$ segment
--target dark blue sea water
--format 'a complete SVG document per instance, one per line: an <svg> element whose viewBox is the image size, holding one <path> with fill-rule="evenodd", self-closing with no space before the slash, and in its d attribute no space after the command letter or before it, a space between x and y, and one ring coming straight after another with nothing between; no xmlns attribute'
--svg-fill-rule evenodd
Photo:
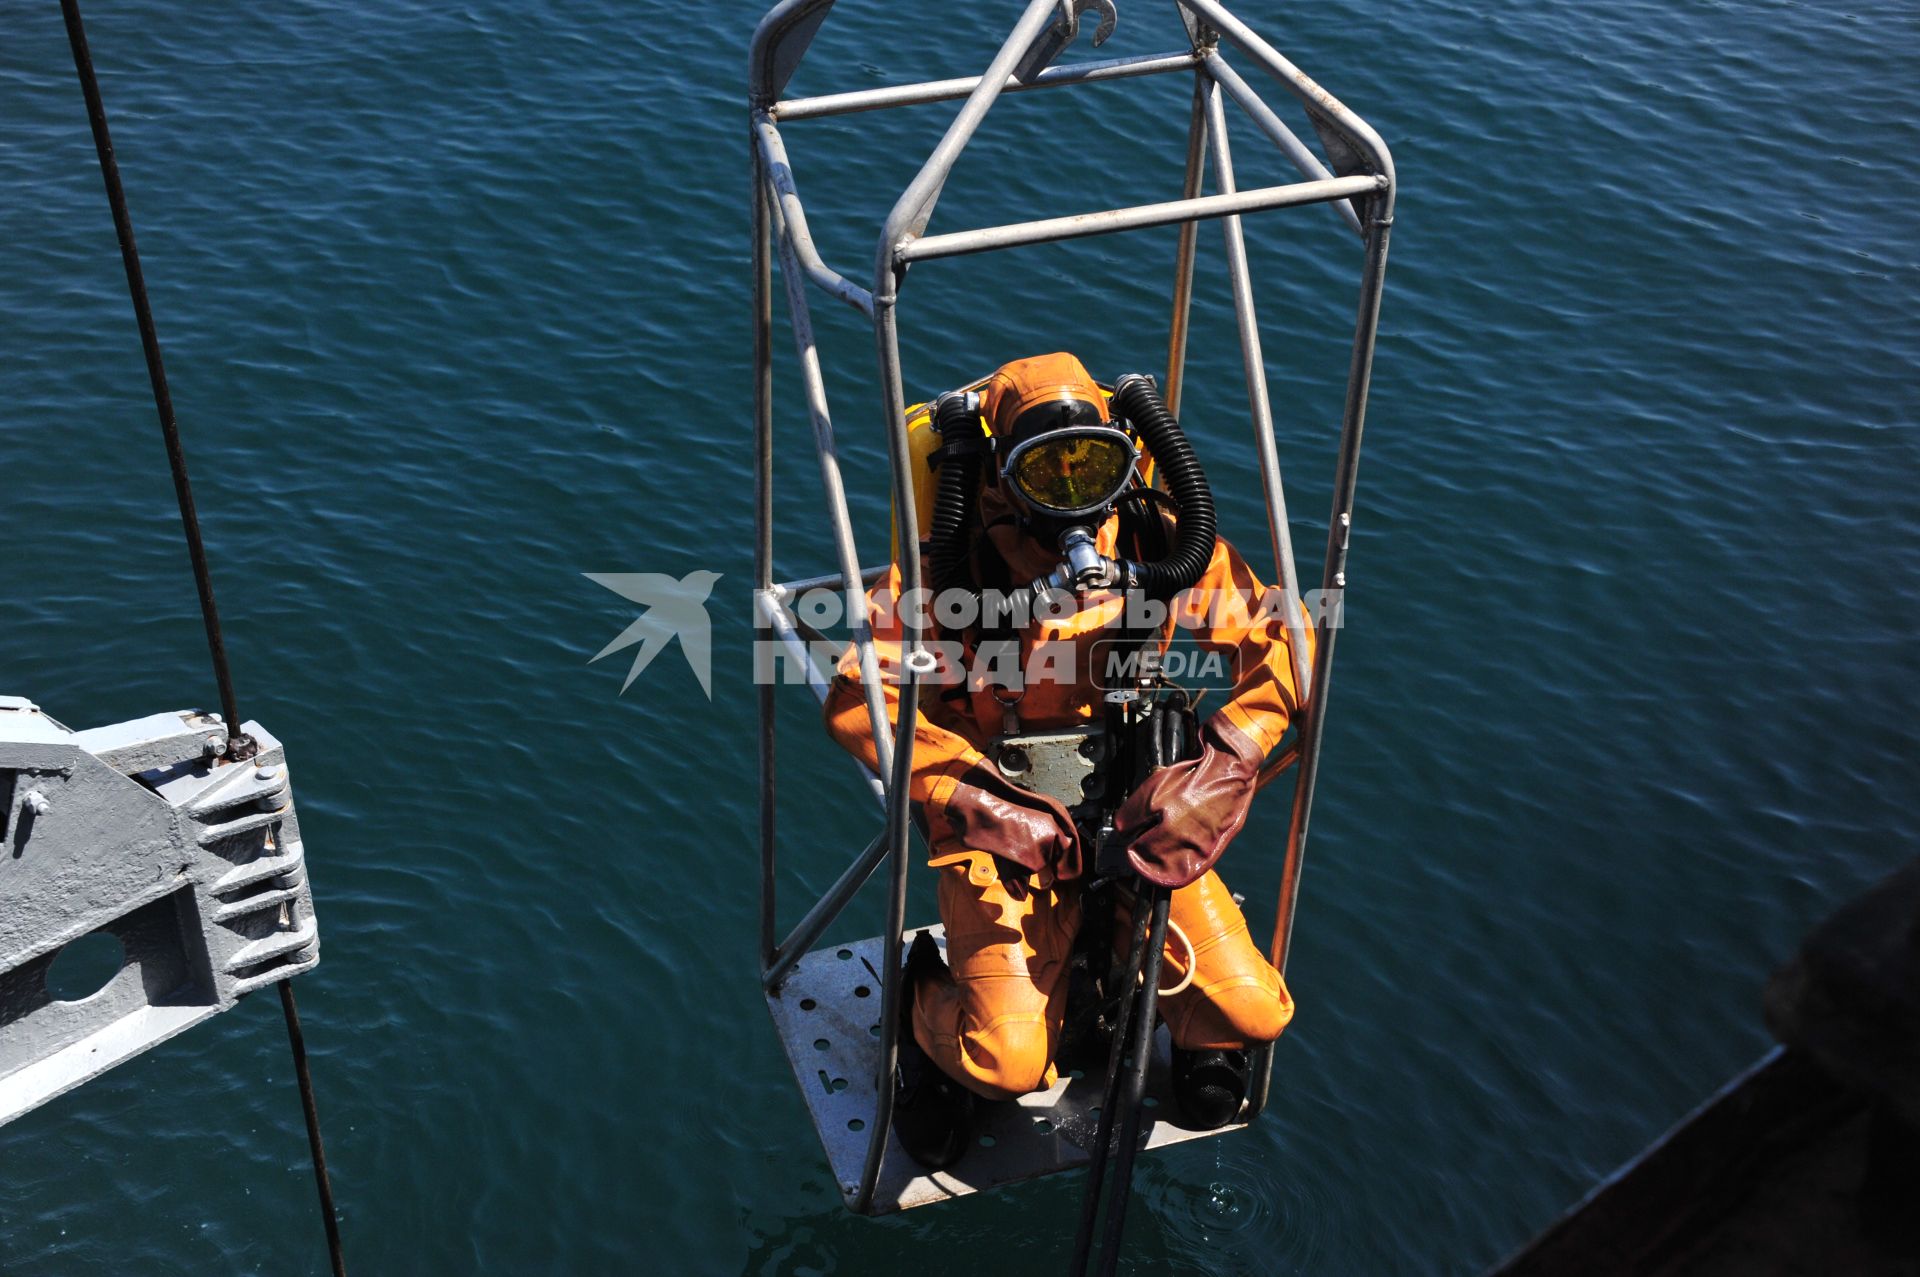
<svg viewBox="0 0 1920 1277"><path fill-rule="evenodd" d="M324 932L324 963L300 985L353 1271L363 1273L857 1273L1061 1270L1080 1182L1059 1178L875 1223L844 1214L755 987L745 57L754 4L304 1L256 7L92 0L88 15L202 507L244 708L288 742ZM1920 487L1913 362L1920 349L1920 13L1901 0L1392 0L1241 9L1389 140L1403 179L1324 772L1291 976L1302 1008L1279 1053L1276 1108L1258 1128L1147 1160L1126 1270L1147 1273L1473 1273L1512 1248L1765 1047L1758 990L1812 920L1910 854L1920 815ZM214 699L140 355L56 4L11 0L0 21L0 684L88 726ZM9 1274L318 1273L324 1266L296 1100L273 999L256 1000L0 1131L0 1269ZM903 311L909 392L930 393L1016 355L1069 346L1104 374L1162 363L1171 231L916 268ZM1070 211L1177 189L1188 88L1172 80L1007 100L947 191L936 230ZM1298 543L1310 559L1322 543L1358 252L1320 209L1249 221ZM878 221L952 107L792 126L788 140L829 259L864 275ZM807 92L977 71L1020 6L840 4L794 88ZM1224 531L1256 551L1264 537L1217 227L1206 228L1186 414L1223 499ZM870 834L872 810L791 691L780 763L788 920ZM587 662L633 615L582 572L720 570L713 703L672 654L620 697L626 658ZM866 558L882 553L886 516L869 342L850 311L820 317ZM828 571L816 475L782 335L781 573ZM1286 812L1266 801L1224 865L1266 928ZM1171 8L1122 0L1119 54L1176 45ZM1242 183L1284 176L1241 126ZM861 901L834 939L878 930L878 897Z"/></svg>

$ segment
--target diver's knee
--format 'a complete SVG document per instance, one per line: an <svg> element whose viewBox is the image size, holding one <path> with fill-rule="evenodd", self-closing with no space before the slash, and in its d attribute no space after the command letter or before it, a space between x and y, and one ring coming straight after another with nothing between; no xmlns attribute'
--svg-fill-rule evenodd
<svg viewBox="0 0 1920 1277"><path fill-rule="evenodd" d="M1192 1002L1186 1002L1170 1012L1169 1023L1176 1045L1188 1050L1235 1049L1272 1041L1281 1035L1293 1016L1293 1004L1282 982L1249 980L1222 987L1214 986Z"/></svg>
<svg viewBox="0 0 1920 1277"><path fill-rule="evenodd" d="M970 1072L982 1085L1003 1093L1009 1098L1043 1089L1050 1081L1052 1045L1045 1025L1028 1021L1012 1021L993 1024L967 1035Z"/></svg>
<svg viewBox="0 0 1920 1277"><path fill-rule="evenodd" d="M1249 985L1226 991L1215 1001L1215 1006L1229 1027L1230 1033L1250 1044L1272 1042L1280 1036L1293 1018L1294 1006L1283 982L1272 990L1259 985Z"/></svg>

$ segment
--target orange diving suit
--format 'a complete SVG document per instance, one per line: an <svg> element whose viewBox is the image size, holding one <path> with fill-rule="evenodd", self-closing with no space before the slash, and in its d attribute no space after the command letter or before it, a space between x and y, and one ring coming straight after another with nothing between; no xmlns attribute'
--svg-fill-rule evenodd
<svg viewBox="0 0 1920 1277"><path fill-rule="evenodd" d="M1094 855L1061 802L1022 789L1003 776L988 752L1014 710L1021 732L1099 723L1104 701L1092 645L1121 631L1121 595L1094 589L1065 617L1036 614L1016 632L1022 669L1067 672L1065 678L1027 677L1016 701L989 677L923 684L909 795L938 873L937 898L947 942L945 970L922 975L911 990L912 1037L940 1070L979 1096L1001 1100L1050 1086L1066 1008L1070 953L1082 920L1082 887ZM1243 1047L1277 1038L1294 1014L1286 984L1249 936L1247 922L1212 865L1244 822L1264 756L1282 740L1298 702L1286 629L1277 618L1254 607L1218 609L1192 630L1197 647L1223 656L1234 680L1224 702L1200 725L1200 756L1155 771L1123 804L1116 823L1135 873L1172 891L1162 986L1185 986L1158 1003L1176 1046L1190 1050ZM991 437L980 448L1003 451L1031 410L1070 404L1095 434L1110 419L1106 397L1074 356L1058 353L1008 363L980 387L979 412ZM1018 517L1020 502L1004 473L982 474L973 526L964 529L976 566L998 556L1001 577L1021 583L1043 575L1060 555ZM823 711L834 740L872 768L877 760L854 649L843 656ZM873 594L870 616L890 721L897 712L901 637L899 564ZM1226 540L1215 540L1187 599L1267 600L1268 590ZM1096 540L1100 553L1114 556L1120 517L1100 509Z"/></svg>

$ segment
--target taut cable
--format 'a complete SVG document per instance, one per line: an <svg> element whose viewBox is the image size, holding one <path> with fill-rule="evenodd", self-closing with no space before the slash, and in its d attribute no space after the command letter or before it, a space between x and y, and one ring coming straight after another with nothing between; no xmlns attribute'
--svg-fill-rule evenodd
<svg viewBox="0 0 1920 1277"><path fill-rule="evenodd" d="M197 513L135 239L94 68L77 0L60 1L118 238L189 551L228 736L225 758L238 763L254 756L258 747L242 728ZM319 1127L317 1107L295 1000L289 980L278 984L302 1105L334 1277L345 1274L336 1210Z"/></svg>

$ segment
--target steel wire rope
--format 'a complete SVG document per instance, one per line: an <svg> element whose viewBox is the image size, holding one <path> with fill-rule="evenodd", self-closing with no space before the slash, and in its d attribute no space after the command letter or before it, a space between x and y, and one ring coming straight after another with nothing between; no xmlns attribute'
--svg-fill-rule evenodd
<svg viewBox="0 0 1920 1277"><path fill-rule="evenodd" d="M242 727L201 531L149 299L92 57L77 0L61 0L61 7L118 240L180 512L228 736L224 756L229 763L243 762L256 754L257 745ZM277 982L297 1080L334 1277L344 1277L345 1272L334 1198L320 1130L317 1108L297 1006L289 980Z"/></svg>

